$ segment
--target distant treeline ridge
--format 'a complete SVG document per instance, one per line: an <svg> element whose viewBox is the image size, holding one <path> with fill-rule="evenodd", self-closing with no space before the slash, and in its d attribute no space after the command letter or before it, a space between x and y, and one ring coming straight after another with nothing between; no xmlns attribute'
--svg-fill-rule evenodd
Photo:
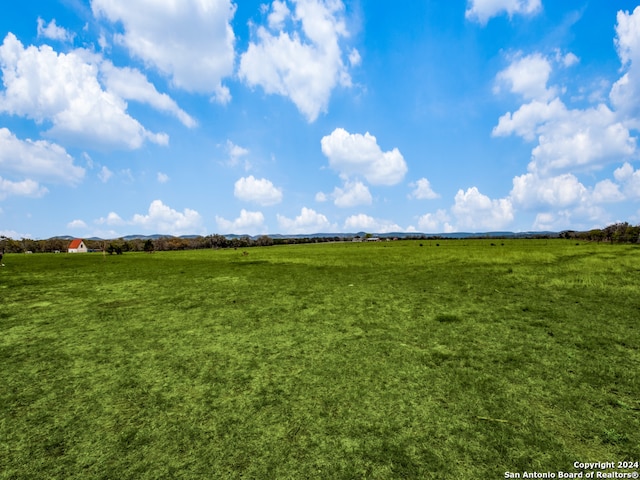
<svg viewBox="0 0 640 480"><path fill-rule="evenodd" d="M85 239L85 244L89 250L117 254L126 252L147 251L145 252L203 249L238 248L246 248L257 246L285 245L366 240L375 239L370 233L363 236L346 236L272 237L265 235L255 238L244 236L230 238L217 234L212 235L191 237L171 237L147 238L99 240ZM594 229L587 231L564 231L557 234L528 234L524 238L558 238L586 241L616 243L640 243L640 225L633 226L626 222L609 225L602 229ZM21 239L17 240L0 235L0 249L7 253L23 253L27 252L40 253L67 252L69 240L65 238L52 238L44 240ZM452 238L445 235L427 235L423 234L409 235L404 234L402 240L432 240ZM489 234L465 237L465 239L498 238L502 237ZM517 234L508 238L523 238ZM388 236L380 240L392 240Z"/></svg>

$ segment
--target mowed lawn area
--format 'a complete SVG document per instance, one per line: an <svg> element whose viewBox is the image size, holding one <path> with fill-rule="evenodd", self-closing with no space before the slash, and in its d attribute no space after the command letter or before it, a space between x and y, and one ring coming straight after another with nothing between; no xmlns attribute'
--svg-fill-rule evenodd
<svg viewBox="0 0 640 480"><path fill-rule="evenodd" d="M640 460L640 246L592 244L561 240L426 240L261 247L242 249L146 253L5 255L0 273L0 478L5 479L201 479L499 479L507 472L574 472L573 462Z"/></svg>

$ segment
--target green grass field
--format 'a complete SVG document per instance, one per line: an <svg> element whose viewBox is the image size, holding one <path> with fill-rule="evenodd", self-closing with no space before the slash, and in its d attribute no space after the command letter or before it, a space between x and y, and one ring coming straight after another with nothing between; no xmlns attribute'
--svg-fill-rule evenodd
<svg viewBox="0 0 640 480"><path fill-rule="evenodd" d="M347 243L251 248L246 256L239 250L131 253L120 256L93 254L6 255L0 277L0 479L190 479L499 479L507 472L573 472L573 462L640 460L640 247L631 245L581 244L560 240L482 240L408 241L359 244Z"/></svg>

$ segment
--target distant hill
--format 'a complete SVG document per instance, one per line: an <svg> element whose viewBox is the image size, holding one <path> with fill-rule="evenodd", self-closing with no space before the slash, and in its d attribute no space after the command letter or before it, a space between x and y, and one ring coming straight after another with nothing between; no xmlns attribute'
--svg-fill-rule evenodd
<svg viewBox="0 0 640 480"><path fill-rule="evenodd" d="M376 233L372 232L342 233L285 234L263 234L259 235L237 234L233 234L221 235L230 240L237 238L248 238L255 240L263 236L273 239L329 238L333 238L350 239L356 237L364 237L369 234L375 237L382 238L397 238L401 239L412 238L434 238L453 239L476 238L529 238L542 236L555 237L559 236L559 232L543 231L513 232L504 231L498 231L494 232L464 232L442 233L402 232L396 232ZM178 236L163 234L141 235L143 234L134 234L116 238L127 241L136 240L157 240L161 238L176 238L191 239L200 237L203 235L184 235ZM53 237L53 239L71 240L76 237L66 235ZM97 237L90 237L85 240L100 241L113 240Z"/></svg>

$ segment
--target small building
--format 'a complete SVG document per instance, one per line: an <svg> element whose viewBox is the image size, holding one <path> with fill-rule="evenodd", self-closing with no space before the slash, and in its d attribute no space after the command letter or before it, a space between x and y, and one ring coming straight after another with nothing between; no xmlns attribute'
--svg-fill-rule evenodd
<svg viewBox="0 0 640 480"><path fill-rule="evenodd" d="M68 247L68 253L87 253L88 250L82 239L73 239L70 243Z"/></svg>

